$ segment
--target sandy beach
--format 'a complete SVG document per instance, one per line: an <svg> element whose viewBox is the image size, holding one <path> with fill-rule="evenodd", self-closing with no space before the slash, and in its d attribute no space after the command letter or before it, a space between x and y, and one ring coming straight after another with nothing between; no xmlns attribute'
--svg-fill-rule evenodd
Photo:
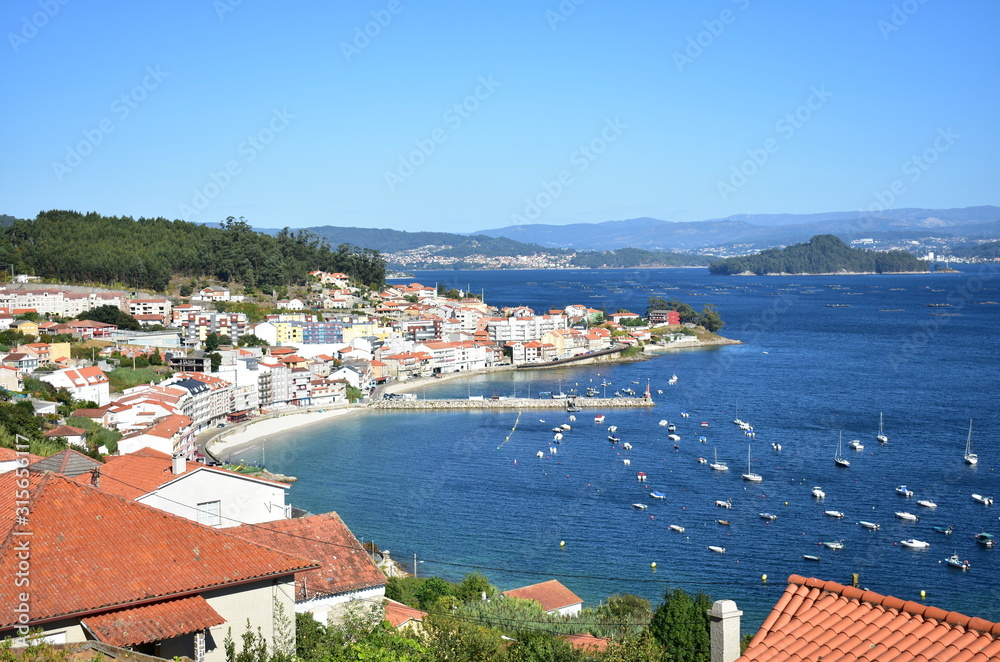
<svg viewBox="0 0 1000 662"><path fill-rule="evenodd" d="M282 434L294 429L312 425L360 411L364 409L363 405L331 406L307 410L292 410L277 412L253 420L247 423L236 425L206 443L207 449L221 459L239 448L259 442L270 436Z"/></svg>

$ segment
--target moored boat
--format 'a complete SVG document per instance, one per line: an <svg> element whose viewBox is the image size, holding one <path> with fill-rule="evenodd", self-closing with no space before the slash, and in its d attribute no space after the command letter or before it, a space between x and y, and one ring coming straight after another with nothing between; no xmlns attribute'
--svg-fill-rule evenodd
<svg viewBox="0 0 1000 662"><path fill-rule="evenodd" d="M899 518L908 521L919 521L919 516L903 511L898 511L894 514Z"/></svg>
<svg viewBox="0 0 1000 662"><path fill-rule="evenodd" d="M867 529L876 530L880 529L880 524L878 523L866 521L859 521L858 524Z"/></svg>
<svg viewBox="0 0 1000 662"><path fill-rule="evenodd" d="M759 517L762 519L769 521L773 521L777 519L777 516L773 514L764 512L766 513L759 513Z"/></svg>
<svg viewBox="0 0 1000 662"><path fill-rule="evenodd" d="M803 559L811 561L819 562L821 560L819 556L813 555L809 555L805 554L807 555L803 555Z"/></svg>
<svg viewBox="0 0 1000 662"><path fill-rule="evenodd" d="M717 523L724 526L730 526L730 522L728 520L718 519L717 518Z"/></svg>
<svg viewBox="0 0 1000 662"><path fill-rule="evenodd" d="M925 549L930 547L930 543L928 542L915 539L909 539L900 541L900 545L908 548L915 549Z"/></svg>
<svg viewBox="0 0 1000 662"><path fill-rule="evenodd" d="M663 419L659 421L659 426L664 427L665 427L670 423L665 419Z"/></svg>
<svg viewBox="0 0 1000 662"><path fill-rule="evenodd" d="M669 529L679 533L684 533L686 528L680 525L678 525L674 524L669 526Z"/></svg>
<svg viewBox="0 0 1000 662"><path fill-rule="evenodd" d="M715 451L715 461L709 465L712 470L719 471L728 471L728 466L723 462L719 462L717 455L717 448Z"/></svg>
<svg viewBox="0 0 1000 662"><path fill-rule="evenodd" d="M864 447L860 440L855 439L849 442L848 445L850 448L856 451L863 451Z"/></svg>
<svg viewBox="0 0 1000 662"><path fill-rule="evenodd" d="M988 548L993 548L996 544L996 539L994 535L984 532L980 532L982 533L975 534L974 538L976 542L983 545Z"/></svg>
<svg viewBox="0 0 1000 662"><path fill-rule="evenodd" d="M676 434L668 434L667 438L672 441L680 441L680 436Z"/></svg>
<svg viewBox="0 0 1000 662"><path fill-rule="evenodd" d="M703 435L702 435L698 437L698 441L701 443L707 443L707 437Z"/></svg>
<svg viewBox="0 0 1000 662"><path fill-rule="evenodd" d="M835 550L842 550L845 546L843 540L838 541L826 541L822 542L822 545L828 548Z"/></svg>
<svg viewBox="0 0 1000 662"><path fill-rule="evenodd" d="M970 465L976 465L978 462L978 455L972 452L971 440L972 428L972 421L970 418L970 422L968 435L966 449L964 455L964 461Z"/></svg>
<svg viewBox="0 0 1000 662"><path fill-rule="evenodd" d="M595 423L599 424L603 423L605 419L605 415L601 414L597 414L594 419Z"/></svg>
<svg viewBox="0 0 1000 662"><path fill-rule="evenodd" d="M654 491L650 492L650 497L654 499L665 499L666 495L663 493L659 491Z"/></svg>
<svg viewBox="0 0 1000 662"><path fill-rule="evenodd" d="M916 502L920 506L928 508L936 508L937 504L931 500L923 499Z"/></svg>
<svg viewBox="0 0 1000 662"><path fill-rule="evenodd" d="M715 505L719 507L730 509L732 508L731 500L716 500Z"/></svg>
<svg viewBox="0 0 1000 662"><path fill-rule="evenodd" d="M908 489L905 485L900 485L895 488L896 493L906 497L913 497L913 491Z"/></svg>
<svg viewBox="0 0 1000 662"><path fill-rule="evenodd" d="M841 431L838 443L837 450L835 457L835 465L846 468L850 468L850 462L842 457L842 431Z"/></svg>
<svg viewBox="0 0 1000 662"><path fill-rule="evenodd" d="M646 504L636 503L631 504L631 505L633 509L641 510L645 510L649 507Z"/></svg>
<svg viewBox="0 0 1000 662"><path fill-rule="evenodd" d="M841 519L845 517L844 513L842 511L832 510L828 510L824 511L825 516L826 515L833 518Z"/></svg>
<svg viewBox="0 0 1000 662"><path fill-rule="evenodd" d="M616 443L620 441L620 437L617 436L613 434L609 434L611 435L608 435L608 440L613 443Z"/></svg>
<svg viewBox="0 0 1000 662"><path fill-rule="evenodd" d="M812 496L818 499L825 498L825 493L819 486L814 486L811 492Z"/></svg>
<svg viewBox="0 0 1000 662"><path fill-rule="evenodd" d="M888 437L884 434L883 427L883 415L880 411L880 416L879 431L876 437L877 441L881 444L884 444L888 442Z"/></svg>
<svg viewBox="0 0 1000 662"><path fill-rule="evenodd" d="M946 526L933 526L932 528L936 531L944 534L949 535L953 533L954 527L950 525Z"/></svg>
<svg viewBox="0 0 1000 662"><path fill-rule="evenodd" d="M725 554L726 552L726 547L711 545L706 548L709 550L716 553Z"/></svg>
<svg viewBox="0 0 1000 662"><path fill-rule="evenodd" d="M992 497L988 497L978 494L973 493L971 496L972 499L987 506L992 505L994 501Z"/></svg>
<svg viewBox="0 0 1000 662"><path fill-rule="evenodd" d="M958 554L952 554L949 558L945 559L945 563L951 567L954 567L966 571L971 568L971 563L967 560L961 560Z"/></svg>
<svg viewBox="0 0 1000 662"><path fill-rule="evenodd" d="M745 480L751 482L758 483L763 481L763 477L751 471L751 447L752 446L748 445L748 450L747 469L746 473L740 475Z"/></svg>

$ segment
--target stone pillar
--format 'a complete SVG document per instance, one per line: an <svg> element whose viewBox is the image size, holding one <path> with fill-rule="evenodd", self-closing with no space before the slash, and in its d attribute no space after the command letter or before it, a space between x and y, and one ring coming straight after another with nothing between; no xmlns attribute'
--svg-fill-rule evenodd
<svg viewBox="0 0 1000 662"><path fill-rule="evenodd" d="M740 655L740 618L744 612L738 610L736 603L730 600L717 600L707 612L710 618L711 658L711 662L734 662Z"/></svg>

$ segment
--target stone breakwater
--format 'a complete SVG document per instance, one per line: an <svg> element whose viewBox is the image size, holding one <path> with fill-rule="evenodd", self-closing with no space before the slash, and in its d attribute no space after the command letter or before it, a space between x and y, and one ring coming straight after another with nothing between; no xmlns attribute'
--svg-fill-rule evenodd
<svg viewBox="0 0 1000 662"><path fill-rule="evenodd" d="M418 410L431 411L451 409L518 409L557 409L566 410L571 404L580 409L595 409L652 407L657 404L651 399L641 398L599 398L553 399L508 398L490 399L434 399L412 400L390 400L380 401L369 405L369 409L396 410Z"/></svg>

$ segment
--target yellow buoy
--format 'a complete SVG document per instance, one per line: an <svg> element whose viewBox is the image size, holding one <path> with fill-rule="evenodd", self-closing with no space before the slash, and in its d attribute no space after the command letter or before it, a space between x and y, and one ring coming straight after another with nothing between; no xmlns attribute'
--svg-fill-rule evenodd
<svg viewBox="0 0 1000 662"><path fill-rule="evenodd" d="M787 506L789 505L787 501L783 504Z"/></svg>
<svg viewBox="0 0 1000 662"><path fill-rule="evenodd" d="M565 547L565 541L560 541L559 546L561 547Z"/></svg>
<svg viewBox="0 0 1000 662"><path fill-rule="evenodd" d="M651 562L650 567L653 569L655 569L657 566L656 562Z"/></svg>
<svg viewBox="0 0 1000 662"><path fill-rule="evenodd" d="M767 574L762 574L761 579L763 583L766 583L767 581Z"/></svg>
<svg viewBox="0 0 1000 662"><path fill-rule="evenodd" d="M926 598L926 592L925 590L921 590L920 593L920 597L923 598L921 599Z"/></svg>

